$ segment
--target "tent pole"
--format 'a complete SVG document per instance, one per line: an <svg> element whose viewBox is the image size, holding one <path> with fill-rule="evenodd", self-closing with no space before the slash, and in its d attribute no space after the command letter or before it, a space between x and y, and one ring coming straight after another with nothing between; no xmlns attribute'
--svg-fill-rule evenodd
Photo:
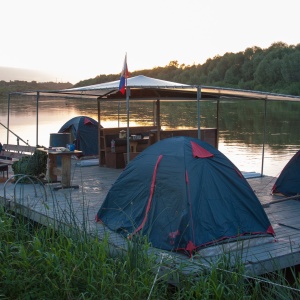
<svg viewBox="0 0 300 300"><path fill-rule="evenodd" d="M261 173L261 177L263 176L264 160L265 141L266 139L266 127L267 111L267 101L265 98L264 107L264 124L263 139L262 156Z"/></svg>
<svg viewBox="0 0 300 300"><path fill-rule="evenodd" d="M39 105L39 91L37 91L36 100L36 146L38 146L38 121Z"/></svg>
<svg viewBox="0 0 300 300"><path fill-rule="evenodd" d="M9 123L10 119L9 121L10 111L10 95L11 95L9 92L8 97L8 105L7 120L7 144L9 144Z"/></svg>
<svg viewBox="0 0 300 300"><path fill-rule="evenodd" d="M201 139L201 130L200 126L201 128L200 112L200 106L201 92L201 88L199 85L197 88L197 115L198 131L198 139Z"/></svg>

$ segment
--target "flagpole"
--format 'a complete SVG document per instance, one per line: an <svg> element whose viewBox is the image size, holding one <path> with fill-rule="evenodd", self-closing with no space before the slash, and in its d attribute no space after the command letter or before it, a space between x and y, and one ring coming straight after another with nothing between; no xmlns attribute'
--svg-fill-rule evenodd
<svg viewBox="0 0 300 300"><path fill-rule="evenodd" d="M118 129L120 126L120 99L118 102Z"/></svg>
<svg viewBox="0 0 300 300"><path fill-rule="evenodd" d="M129 111L130 113L129 102L130 90L127 85L128 70L127 63L127 54L126 52L125 56L123 68L121 74L120 82L119 87L119 91L124 95L126 91L126 102L127 122L127 132L126 136L127 144L127 163L129 162L130 158L130 141L129 136L130 138L129 123Z"/></svg>
<svg viewBox="0 0 300 300"><path fill-rule="evenodd" d="M130 159L130 141L129 136L130 138L129 121L130 112L129 101L130 91L128 87L127 86L127 75L126 73L125 79L126 98L126 102L127 120L127 135L126 133L127 139L127 164L129 163ZM126 54L126 68L127 66L127 52ZM124 71L126 72L126 70Z"/></svg>

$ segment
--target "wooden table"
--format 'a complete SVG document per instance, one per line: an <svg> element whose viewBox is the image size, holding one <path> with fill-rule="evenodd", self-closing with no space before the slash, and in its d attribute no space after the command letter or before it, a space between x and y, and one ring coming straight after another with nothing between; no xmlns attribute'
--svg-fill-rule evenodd
<svg viewBox="0 0 300 300"><path fill-rule="evenodd" d="M51 182L57 182L57 175L61 175L61 185L59 186L54 187L55 190L63 188L77 188L80 186L76 185L71 185L71 156L73 155L77 155L82 153L82 151L74 150L76 151L58 151L54 149L37 148L37 150L42 151L47 153L48 157L48 166L47 164L48 172L48 180ZM57 167L57 157L61 157L61 169Z"/></svg>

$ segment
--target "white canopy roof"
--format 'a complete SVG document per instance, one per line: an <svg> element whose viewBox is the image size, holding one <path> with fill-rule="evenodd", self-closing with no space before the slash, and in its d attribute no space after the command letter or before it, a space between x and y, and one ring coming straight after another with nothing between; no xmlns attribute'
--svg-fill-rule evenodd
<svg viewBox="0 0 300 300"><path fill-rule="evenodd" d="M149 99L166 98L164 97L173 98L177 98L181 96L184 100L187 97L186 94L189 94L188 98L193 97L195 100L195 91L197 90L197 86L187 85L148 77L143 75L133 77L129 78L128 77L126 86L130 89L130 98ZM102 98L116 99L125 98L125 96L119 92L119 86L120 80L110 82L87 86L68 89L62 90L57 92L64 94L83 95L94 96ZM176 95L173 93L176 89ZM145 91L141 94L141 90ZM190 93L193 92L193 95Z"/></svg>
<svg viewBox="0 0 300 300"><path fill-rule="evenodd" d="M187 89L194 88L195 86L167 81L148 77L143 75L139 75L137 76L128 78L127 81L127 87L132 88L162 88ZM83 87L73 88L65 90L70 92L75 91L81 91L110 90L115 90L119 88L119 80L111 82L93 85Z"/></svg>
<svg viewBox="0 0 300 300"><path fill-rule="evenodd" d="M230 98L253 99L267 100L300 101L300 97L296 96L263 92L219 87L194 85L190 85L167 81L148 77L143 75L127 78L127 86L130 90L130 100L154 100L158 99L163 100L197 100L197 91L201 92L200 99L215 99ZM55 95L70 96L92 98L112 101L115 100L125 99L127 97L119 92L119 80L110 82L61 90L53 91L39 91L40 95ZM31 92L13 93L11 94L36 94L37 92Z"/></svg>

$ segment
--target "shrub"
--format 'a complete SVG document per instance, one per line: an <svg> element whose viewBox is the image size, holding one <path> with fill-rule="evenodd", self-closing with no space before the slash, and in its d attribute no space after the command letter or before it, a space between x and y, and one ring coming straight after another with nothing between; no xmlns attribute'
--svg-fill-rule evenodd
<svg viewBox="0 0 300 300"><path fill-rule="evenodd" d="M42 178L45 176L47 167L47 154L41 151L39 151L35 150L34 154L31 156L24 157L20 159L20 160L13 163L12 168L14 172L14 174L18 174L29 175L34 176L38 178Z"/></svg>

